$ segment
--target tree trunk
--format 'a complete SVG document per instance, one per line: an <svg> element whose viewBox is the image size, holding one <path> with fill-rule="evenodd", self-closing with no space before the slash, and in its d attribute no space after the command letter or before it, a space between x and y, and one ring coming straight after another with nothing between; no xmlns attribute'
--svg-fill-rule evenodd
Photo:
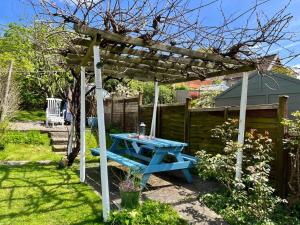
<svg viewBox="0 0 300 225"><path fill-rule="evenodd" d="M10 87L12 73L13 65L13 61L10 62L10 63L8 75L7 81L5 89L5 93L1 108L2 110L1 114L0 121L4 121L4 120L6 117L8 105L7 106L8 102L8 98Z"/></svg>
<svg viewBox="0 0 300 225"><path fill-rule="evenodd" d="M73 117L74 124L75 130L75 147L72 151L68 156L68 166L71 166L76 158L80 151L80 82L75 78L76 80L73 91L72 96L71 106Z"/></svg>

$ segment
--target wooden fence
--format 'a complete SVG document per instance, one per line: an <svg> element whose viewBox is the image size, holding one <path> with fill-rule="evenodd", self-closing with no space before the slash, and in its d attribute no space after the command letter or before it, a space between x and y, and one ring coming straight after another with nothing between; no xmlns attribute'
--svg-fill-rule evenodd
<svg viewBox="0 0 300 225"><path fill-rule="evenodd" d="M239 118L239 107L224 107L204 109L194 109L190 108L190 100L187 100L186 104L159 105L158 109L157 122L157 136L163 138L187 142L189 146L185 149L185 153L194 155L198 150L205 150L210 153L219 153L224 146L211 137L211 130L222 123L229 118ZM275 185L277 191L281 196L285 196L287 191L287 152L283 151L282 144L282 140L284 133L284 128L280 122L287 114L287 97L283 96L279 99L279 104L251 106L247 106L246 129L255 129L261 132L268 131L274 143L273 151L272 155L274 159L272 163L271 180L275 181ZM148 125L147 133L151 124L153 106L147 105L143 105L139 107L140 113L139 121L142 121Z"/></svg>
<svg viewBox="0 0 300 225"><path fill-rule="evenodd" d="M104 103L105 119L105 123L107 129L111 127L116 128L125 132L136 132L138 125L138 118L139 108L142 104L142 95L140 95L135 97L121 98L114 97L105 99ZM87 117L95 117L97 113L96 112L96 100L94 95L92 95L87 98L86 107L86 112Z"/></svg>
<svg viewBox="0 0 300 225"><path fill-rule="evenodd" d="M111 127L119 129L125 132L136 132L138 124L138 114L141 103L142 96L141 95L137 97L121 98L107 98L104 103L105 109L105 122L107 127Z"/></svg>
<svg viewBox="0 0 300 225"><path fill-rule="evenodd" d="M156 131L157 137L187 142L189 146L184 150L185 153L194 155L198 150L205 150L210 153L219 153L224 146L211 137L211 130L222 123L229 118L239 118L239 107L223 107L203 109L195 109L190 107L190 99L187 99L186 104L162 104L158 106ZM282 118L287 117L287 97L281 96L278 104L250 106L247 107L246 120L246 130L255 129L261 132L268 131L270 136L273 140L274 146L272 155L274 159L272 163L271 178L277 191L280 196L286 196L287 192L288 166L288 154L283 149L282 139L285 132L284 128L281 124ZM146 133L150 133L153 105L142 105L142 95L138 97L130 98L114 98L106 99L105 104L105 119L107 128L111 126L127 132L136 132L138 124L143 121L146 125Z"/></svg>

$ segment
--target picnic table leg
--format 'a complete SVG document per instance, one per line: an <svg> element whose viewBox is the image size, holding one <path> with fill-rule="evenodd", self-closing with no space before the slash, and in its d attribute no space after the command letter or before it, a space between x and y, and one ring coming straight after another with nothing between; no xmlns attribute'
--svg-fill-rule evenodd
<svg viewBox="0 0 300 225"><path fill-rule="evenodd" d="M115 139L114 137L113 142L112 144L108 150L112 152L116 153L118 145L120 144L121 140L119 139Z"/></svg>
<svg viewBox="0 0 300 225"><path fill-rule="evenodd" d="M189 171L189 169L182 169L182 171L188 183L192 183L192 177ZM184 162L184 160L182 156L181 157L181 153L177 153L176 155L175 153L175 156L178 162Z"/></svg>
<svg viewBox="0 0 300 225"><path fill-rule="evenodd" d="M160 152L156 152L153 156L153 157L150 162L148 166L153 165L159 164L163 159L166 154L167 153ZM143 189L146 185L148 180L151 175L151 173L147 173L147 167L142 177L141 184L141 188Z"/></svg>

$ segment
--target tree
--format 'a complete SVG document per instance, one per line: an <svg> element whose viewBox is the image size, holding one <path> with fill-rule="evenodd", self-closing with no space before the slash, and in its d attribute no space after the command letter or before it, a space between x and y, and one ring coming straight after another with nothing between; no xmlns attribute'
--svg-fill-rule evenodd
<svg viewBox="0 0 300 225"><path fill-rule="evenodd" d="M278 43L282 40L290 39L290 33L284 30L292 18L290 14L286 13L286 7L277 11L270 17L258 14L258 8L270 0L258 1L254 1L254 5L235 15L226 17L223 10L220 10L225 19L222 24L212 25L202 24L200 15L203 8L217 4L218 0L199 1L195 5L195 1L183 0L129 0L125 1L115 0L80 1L76 0L63 0L58 4L52 0L29 0L33 6L43 20L60 25L83 24L95 28L113 32L122 35L128 35L141 38L146 43L150 41L158 41L169 44L173 46L178 46L190 49L207 49L224 57L238 60L244 58L255 61L256 62L257 57L268 54L268 50L273 44ZM80 122L79 117L80 112L79 105L79 68L70 67L70 71L77 82L73 89L72 108L75 118L75 127L77 134L79 134L79 126ZM72 153L68 157L70 166L79 152L79 135L76 135L76 147ZM61 51L63 53L69 52L84 53L87 49L75 49L70 41L69 46ZM251 19L256 19L255 26L249 23ZM253 51L254 47L261 50ZM227 67L225 63L219 66ZM87 79L92 79L90 74ZM240 22L238 27L236 21Z"/></svg>
<svg viewBox="0 0 300 225"><path fill-rule="evenodd" d="M32 107L44 105L46 97L56 96L63 97L67 86L73 81L69 71L64 70L63 66L63 58L60 54L54 55L53 52L49 53L52 48L56 49L63 45L63 42L60 36L60 28L53 29L46 25L39 23L35 23L34 25L26 27L22 25L13 24L9 24L5 30L3 36L0 40L0 56L1 68L7 67L7 63L12 60L14 61L14 76L20 88L21 99L21 103L23 107L33 108Z"/></svg>
<svg viewBox="0 0 300 225"><path fill-rule="evenodd" d="M144 94L143 95L143 99L145 104L153 104L154 94L154 83L152 82L146 82L134 81L134 80L129 83L129 85L130 89L136 92ZM175 99L175 91L173 87L170 86L172 85L160 85L159 88L159 103L162 104L173 103Z"/></svg>

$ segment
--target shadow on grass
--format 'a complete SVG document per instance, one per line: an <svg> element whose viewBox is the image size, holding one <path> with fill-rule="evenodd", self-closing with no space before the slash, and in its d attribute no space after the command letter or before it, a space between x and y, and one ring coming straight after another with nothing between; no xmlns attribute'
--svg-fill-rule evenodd
<svg viewBox="0 0 300 225"><path fill-rule="evenodd" d="M0 190L0 224L90 224L98 224L102 222L101 213L101 200L90 187L85 184L80 183L78 176L74 170L68 169L58 170L52 165L27 164L22 166L0 166Z"/></svg>

